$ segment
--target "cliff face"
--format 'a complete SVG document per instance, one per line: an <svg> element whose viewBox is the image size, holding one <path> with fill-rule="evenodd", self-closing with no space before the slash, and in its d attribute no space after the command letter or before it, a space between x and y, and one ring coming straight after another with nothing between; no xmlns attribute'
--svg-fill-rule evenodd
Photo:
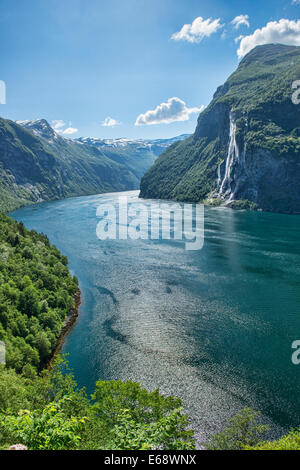
<svg viewBox="0 0 300 470"><path fill-rule="evenodd" d="M237 70L215 94L211 103L200 115L194 136L167 149L146 174L141 182L141 197L145 197L184 200L196 202L203 201L213 204L222 204L233 207L257 208L277 212L300 213L300 105L292 104L292 83L300 78L300 48L280 45L257 46L242 60Z"/></svg>

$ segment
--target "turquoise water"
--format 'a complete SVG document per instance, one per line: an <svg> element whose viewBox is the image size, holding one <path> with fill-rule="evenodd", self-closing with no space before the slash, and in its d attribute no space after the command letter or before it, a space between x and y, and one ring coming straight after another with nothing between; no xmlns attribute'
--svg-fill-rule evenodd
<svg viewBox="0 0 300 470"><path fill-rule="evenodd" d="M287 427L300 425L300 366L291 364L292 342L300 338L300 217L296 216L251 212L241 212L220 208L205 208L205 241L203 249L198 251L186 251L182 241L111 240L100 241L96 235L98 205L116 201L119 195L115 193L40 204L15 211L13 217L24 222L27 227L46 233L54 244L69 257L71 270L78 276L82 292L82 304L78 321L65 342L63 351L70 354L69 360L78 382L92 392L96 379L131 379L140 382L150 389L160 387L163 392L182 397L186 409L192 417L192 423L200 440L219 429L227 419L246 405L261 410L275 433ZM137 192L126 193L132 203L137 200Z"/></svg>

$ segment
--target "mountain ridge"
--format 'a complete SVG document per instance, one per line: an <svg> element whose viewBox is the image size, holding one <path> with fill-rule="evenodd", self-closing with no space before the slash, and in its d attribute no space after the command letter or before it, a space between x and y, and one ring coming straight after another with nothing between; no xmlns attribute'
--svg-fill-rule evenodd
<svg viewBox="0 0 300 470"><path fill-rule="evenodd" d="M38 128L29 130L13 121L0 118L0 211L10 211L23 205L55 199L113 191L119 191L137 188L139 180L127 167L106 157L100 150L86 145L82 145L60 136L56 133L52 134L44 119L36 122Z"/></svg>
<svg viewBox="0 0 300 470"><path fill-rule="evenodd" d="M172 199L182 201L201 202L238 208L255 208L275 212L300 213L300 167L299 163L300 141L300 107L292 103L292 82L300 78L300 46L265 45L256 47L245 56L236 70L223 85L217 89L209 106L200 114L194 135L183 141L174 144L165 151L141 180L141 197L150 198Z"/></svg>
<svg viewBox="0 0 300 470"><path fill-rule="evenodd" d="M39 119L14 122L0 117L0 211L10 211L27 204L62 198L109 192L138 189L140 179L148 168L152 165L157 157L170 143L185 137L185 135L167 139L144 140L124 139L67 138L54 130L46 119Z"/></svg>
<svg viewBox="0 0 300 470"><path fill-rule="evenodd" d="M175 142L182 140L188 135L184 134L172 138L162 139L130 139L126 138L106 139L102 139L87 137L82 137L74 140L82 143L96 147L100 150L107 156L113 160L122 164L127 165L131 172L140 180L145 173L154 163L156 159L167 147Z"/></svg>

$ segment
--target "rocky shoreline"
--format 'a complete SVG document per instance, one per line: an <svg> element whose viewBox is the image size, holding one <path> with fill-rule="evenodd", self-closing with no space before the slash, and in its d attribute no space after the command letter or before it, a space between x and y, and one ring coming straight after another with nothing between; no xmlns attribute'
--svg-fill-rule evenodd
<svg viewBox="0 0 300 470"><path fill-rule="evenodd" d="M56 346L51 358L47 365L47 370L51 370L54 362L57 356L61 351L62 346L65 339L69 332L76 322L79 314L79 308L81 304L81 292L79 288L78 289L74 296L75 303L75 307L70 313L66 319L64 324L61 330Z"/></svg>

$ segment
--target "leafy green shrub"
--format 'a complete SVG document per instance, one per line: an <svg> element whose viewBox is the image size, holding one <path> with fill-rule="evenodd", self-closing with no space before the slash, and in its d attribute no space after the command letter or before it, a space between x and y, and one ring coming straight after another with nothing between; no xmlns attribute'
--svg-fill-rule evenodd
<svg viewBox="0 0 300 470"><path fill-rule="evenodd" d="M244 450L300 450L300 430L292 430L288 435L284 436L280 439L275 441L263 442L255 446L246 446Z"/></svg>
<svg viewBox="0 0 300 470"><path fill-rule="evenodd" d="M101 434L105 428L108 441L103 445L121 449L141 449L145 445L157 448L172 449L181 449L194 448L193 431L188 430L188 417L181 412L182 403L180 399L170 396L166 397L157 390L150 392L142 388L140 383L116 381L97 381L95 393L91 396L94 402L91 409L93 414L89 416L89 423L101 423Z"/></svg>
<svg viewBox="0 0 300 470"><path fill-rule="evenodd" d="M254 446L260 442L263 436L268 430L268 426L260 424L258 420L260 413L256 412L249 408L245 408L238 414L228 421L228 426L218 434L212 436L209 443L203 443L207 450L243 450L245 446Z"/></svg>
<svg viewBox="0 0 300 470"><path fill-rule="evenodd" d="M149 392L141 388L140 384L129 382L98 382L94 396L95 401L89 400L84 389L78 388L65 358L58 357L52 369L39 375L30 369L19 375L13 370L8 370L4 366L0 366L0 449L18 443L26 444L30 449L39 449L78 448L83 450L90 449L190 449L194 448L193 432L188 427L188 418L181 410L181 400L173 397L165 397L157 391Z"/></svg>
<svg viewBox="0 0 300 470"><path fill-rule="evenodd" d="M173 450L185 450L194 449L193 432L184 430L188 423L187 417L182 414L180 409L171 412L162 418L149 424L138 422L133 419L128 409L118 414L117 423L112 429L110 435L112 436L109 449L130 450L148 450L152 449ZM186 441L182 440L185 435Z"/></svg>
<svg viewBox="0 0 300 470"><path fill-rule="evenodd" d="M141 384L129 381L125 382L119 381L97 381L96 388L92 398L94 402L93 408L95 413L110 425L116 424L120 410L124 409L128 409L133 419L142 421L148 423L161 418L167 413L182 406L181 400L173 397L166 397L160 394L158 389L150 393L139 385Z"/></svg>
<svg viewBox="0 0 300 470"><path fill-rule="evenodd" d="M21 443L27 446L29 450L50 450L73 449L78 447L80 438L79 433L84 423L84 418L68 417L63 410L64 405L69 397L64 397L61 401L50 403L41 413L37 411L31 412L28 410L20 410L18 416L6 414L0 415L0 429L4 427L6 435L16 442Z"/></svg>

